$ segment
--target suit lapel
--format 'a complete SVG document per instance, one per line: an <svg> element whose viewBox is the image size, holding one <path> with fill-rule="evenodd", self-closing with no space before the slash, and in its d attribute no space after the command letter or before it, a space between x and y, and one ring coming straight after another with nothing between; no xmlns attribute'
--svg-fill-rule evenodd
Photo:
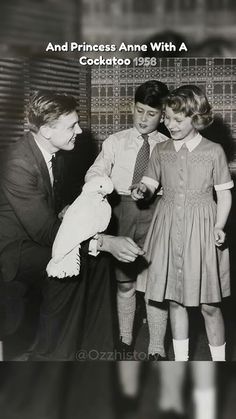
<svg viewBox="0 0 236 419"><path fill-rule="evenodd" d="M50 202L53 206L53 193L49 174L48 170L47 165L43 156L34 139L32 134L28 132L28 139L30 148L35 160L41 174L43 183L46 190L50 199Z"/></svg>

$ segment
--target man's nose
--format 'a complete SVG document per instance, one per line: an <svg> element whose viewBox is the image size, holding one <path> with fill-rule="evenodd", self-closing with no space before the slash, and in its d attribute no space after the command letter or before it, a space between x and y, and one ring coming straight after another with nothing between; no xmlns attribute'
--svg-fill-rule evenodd
<svg viewBox="0 0 236 419"><path fill-rule="evenodd" d="M76 124L75 127L75 133L77 134L81 134L82 132L82 130L79 124Z"/></svg>

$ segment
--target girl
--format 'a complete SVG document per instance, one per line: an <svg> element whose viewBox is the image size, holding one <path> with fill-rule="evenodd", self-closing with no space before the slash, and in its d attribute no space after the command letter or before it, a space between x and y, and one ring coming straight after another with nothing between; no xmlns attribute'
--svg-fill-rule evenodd
<svg viewBox="0 0 236 419"><path fill-rule="evenodd" d="M185 85L173 91L167 99L165 115L165 124L170 132L172 139L157 145L152 154L147 171L140 184L131 186L133 199L141 199L153 194L160 184L163 188L163 197L158 203L145 243L146 256L150 266L139 276L137 289L145 292L145 296L148 303L170 300L170 315L175 361L188 361L188 318L187 307L200 306L204 318L212 359L216 361L225 359L225 334L223 318L219 304L222 298L230 295L229 260L228 250L226 246L224 229L231 206L231 194L229 189L233 187L224 152L220 145L212 142L201 136L198 131L208 126L213 120L211 108L205 95L197 86ZM217 205L213 198L213 187L216 191ZM152 337L152 329L149 336Z"/></svg>

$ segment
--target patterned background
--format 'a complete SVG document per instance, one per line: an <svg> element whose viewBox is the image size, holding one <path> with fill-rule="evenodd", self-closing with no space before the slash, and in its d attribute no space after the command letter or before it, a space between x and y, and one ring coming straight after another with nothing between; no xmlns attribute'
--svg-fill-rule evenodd
<svg viewBox="0 0 236 419"><path fill-rule="evenodd" d="M0 154L5 147L19 139L27 127L25 116L25 108L28 101L29 93L33 90L41 89L48 91L59 91L74 95L78 103L78 110L80 117L80 121L82 128L86 128L90 127L90 95L91 73L90 68L79 66L78 60L49 58L31 58L24 59L6 58L0 60Z"/></svg>
<svg viewBox="0 0 236 419"><path fill-rule="evenodd" d="M234 139L234 144L236 144L236 59L228 58L163 58L157 60L157 65L154 67L106 67L102 66L98 67L93 67L92 71L91 90L91 129L100 147L102 142L109 134L132 126L132 118L130 107L133 101L134 93L136 87L143 82L149 79L157 79L166 83L170 89L177 87L181 84L194 83L203 88L206 92L210 102L212 104L215 116L224 126L227 132L227 140ZM217 138L217 136L225 135L223 129L219 130L218 124L215 133L216 137L212 139L224 142L225 138ZM231 152L231 168L236 170L236 155L234 151Z"/></svg>
<svg viewBox="0 0 236 419"><path fill-rule="evenodd" d="M79 66L79 59L35 59L5 59L0 61L0 151L9 143L17 140L24 129L24 110L30 89L41 88L47 90L60 90L74 95L78 101L80 118L82 127L91 129L96 144L100 147L102 142L109 134L132 126L131 106L136 86L149 79L158 79L166 83L171 89L181 84L190 83L195 83L204 89L213 107L217 122L208 133L207 137L225 145L229 142L236 146L236 58L158 58L156 67L114 67L96 66L92 67ZM236 172L236 155L231 146L230 153L231 167Z"/></svg>

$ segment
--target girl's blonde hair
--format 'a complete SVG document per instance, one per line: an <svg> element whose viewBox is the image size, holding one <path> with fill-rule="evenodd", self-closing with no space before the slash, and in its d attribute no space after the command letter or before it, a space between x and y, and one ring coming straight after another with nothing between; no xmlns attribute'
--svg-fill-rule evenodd
<svg viewBox="0 0 236 419"><path fill-rule="evenodd" d="M198 86L192 85L183 85L172 91L166 100L166 105L170 107L175 113L183 113L187 116L191 117L193 126L198 130L201 130L207 127L213 122L213 118L212 109L205 94Z"/></svg>

